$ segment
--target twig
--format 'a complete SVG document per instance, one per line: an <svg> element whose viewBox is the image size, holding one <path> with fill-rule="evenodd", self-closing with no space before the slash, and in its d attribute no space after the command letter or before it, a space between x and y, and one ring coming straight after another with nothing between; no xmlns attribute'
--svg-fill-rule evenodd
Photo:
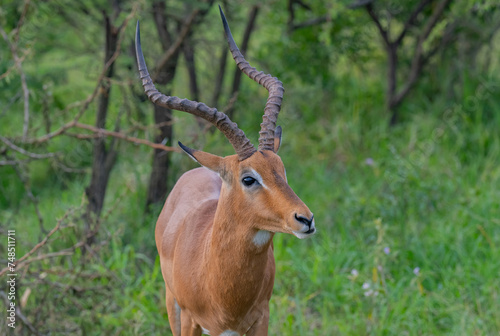
<svg viewBox="0 0 500 336"><path fill-rule="evenodd" d="M15 63L14 65L10 67L1 75L0 76L0 80L1 80L7 77L16 67ZM25 50L23 55L20 58L21 64L25 59L28 54L29 54L30 50Z"/></svg>
<svg viewBox="0 0 500 336"><path fill-rule="evenodd" d="M166 126L170 126L174 124L174 122L172 121L166 121L158 123L151 125L143 125L139 124L133 120L131 120L131 123L135 125L129 128L125 131L123 132L128 133L133 132L139 130L143 131L147 131L151 129L157 129Z"/></svg>
<svg viewBox="0 0 500 336"><path fill-rule="evenodd" d="M390 47L392 43L389 39L388 33L387 31L382 25L378 17L374 12L372 3L368 3L365 7L369 15L372 19L372 20L376 25L382 37L387 48L389 48Z"/></svg>
<svg viewBox="0 0 500 336"><path fill-rule="evenodd" d="M73 127L77 122L77 120L72 120L61 127L57 130L53 132L47 134L39 138L28 140L27 139L26 143L34 143L36 144L45 142L53 138L62 134L67 130ZM78 102L85 104L86 102L89 98L84 102Z"/></svg>
<svg viewBox="0 0 500 336"><path fill-rule="evenodd" d="M26 0L23 7L23 10L19 19L16 27L13 31L14 35L14 42L17 44L19 40L20 32L20 30L24 23L27 13L30 4L30 0Z"/></svg>
<svg viewBox="0 0 500 336"><path fill-rule="evenodd" d="M94 99L100 91L101 85L102 80L104 79L109 68L113 63L119 55L121 51L121 47L124 36L124 34L120 34L116 50L112 56L105 65L100 74L97 80L97 84L92 93L82 102L78 102L74 105L82 105L81 109L74 118L73 121L66 124L62 127L54 132L48 134L43 137L39 138L36 142L43 142L63 133L65 130L74 126L82 116L85 112L90 104ZM124 20L119 30L124 30L130 20L134 17L138 7L138 3L135 3L130 13Z"/></svg>
<svg viewBox="0 0 500 336"><path fill-rule="evenodd" d="M163 69L168 62L171 58L178 50L182 44L189 32L192 24L193 24L194 20L200 11L199 9L195 9L189 16L186 20L175 42L163 55L159 61L156 67L156 71L154 73L152 77L153 81L156 81L160 73L160 69Z"/></svg>
<svg viewBox="0 0 500 336"><path fill-rule="evenodd" d="M240 50L243 55L245 55L248 48L249 43L251 35L254 29L256 20L259 12L260 6L255 4L250 11L249 18L245 28L244 34ZM233 78L233 83L231 91L231 97L237 97L237 93L240 87L242 75L242 71L237 67L236 67ZM229 118L233 118L234 112L233 106L234 102L230 104L225 112Z"/></svg>
<svg viewBox="0 0 500 336"><path fill-rule="evenodd" d="M390 106L397 106L403 99L408 93L417 80L423 65L429 59L422 54L424 54L423 45L426 40L437 23L443 12L446 7L452 0L443 0L439 3L438 3L435 9L424 28L421 34L418 39L415 54L413 58L408 79L403 88L395 95L390 103Z"/></svg>
<svg viewBox="0 0 500 336"><path fill-rule="evenodd" d="M21 92L18 91L16 94L11 97L7 103L3 106L1 111L0 112L0 117L3 117L9 110L12 104L13 104L18 100L21 95Z"/></svg>
<svg viewBox="0 0 500 336"><path fill-rule="evenodd" d="M9 147L15 151L20 153L33 159L44 159L53 157L57 155L58 154L54 153L38 154L29 152L19 147L14 144L9 140L6 138L2 136L0 136L0 140L3 142Z"/></svg>
<svg viewBox="0 0 500 336"><path fill-rule="evenodd" d="M238 97L239 91L237 91L233 93L229 100L227 104L221 111L226 114L228 113L228 111L232 110L236 102ZM213 125L208 125L211 126Z"/></svg>
<svg viewBox="0 0 500 336"><path fill-rule="evenodd" d="M58 220L54 228L37 244L28 252L23 256L20 258L16 260L16 268L25 260L32 255L39 249L46 244L49 238L56 232L60 229L60 227L61 223L71 215L74 211L74 209L69 209L63 216L62 218ZM9 269L10 268L6 267L0 271L0 276L4 275Z"/></svg>
<svg viewBox="0 0 500 336"><path fill-rule="evenodd" d="M431 3L434 0L422 0L410 15L408 19L405 23L403 28L400 34L395 41L396 44L400 44L407 32L411 25L413 25L417 17L427 5Z"/></svg>
<svg viewBox="0 0 500 336"><path fill-rule="evenodd" d="M29 125L29 117L30 119L29 110L29 91L26 80L26 77L22 67L22 60L18 57L17 52L17 44L11 43L8 36L2 27L0 27L0 33L8 45L10 49L16 66L20 74L21 82L22 87L24 95L24 111L23 134L23 141L27 138L28 129ZM26 4L25 8L28 6ZM29 3L29 1L26 2Z"/></svg>
<svg viewBox="0 0 500 336"><path fill-rule="evenodd" d="M88 130L96 133L95 135L73 134L68 135L80 139L97 138L110 136L118 138L131 142L139 144L143 144L153 148L160 149L166 151L170 151L179 152L178 148L167 146L160 144L154 143L147 140L129 136L120 132L111 131L86 124L80 123L76 120L72 120L57 130L44 136L40 138L29 141L29 142L34 143L41 143L60 135L66 134L66 131L74 127ZM151 127L158 127L162 126L162 124L156 124Z"/></svg>
<svg viewBox="0 0 500 336"><path fill-rule="evenodd" d="M16 317L18 317L22 322L31 332L32 333L38 336L42 335L29 321L26 316L22 313L19 307L19 305L16 305ZM9 302L7 295L3 290L0 290L0 295L3 299L6 304Z"/></svg>
<svg viewBox="0 0 500 336"><path fill-rule="evenodd" d="M31 200L35 209L39 222L40 229L42 234L43 234L47 233L44 227L44 221L41 213L38 206L38 200L34 195L29 184L29 183L28 179L24 176L19 166L15 165L13 168L21 181L23 184L29 199Z"/></svg>
<svg viewBox="0 0 500 336"><path fill-rule="evenodd" d="M147 140L129 136L125 134L119 132L106 130L106 129L99 128L89 125L76 122L73 127L85 129L94 132L99 137L111 136L113 137L122 139L134 143L143 144L156 149L160 149L168 152L169 151L179 152L180 150L178 148L167 146L160 144L151 142ZM79 136L75 135L77 137Z"/></svg>
<svg viewBox="0 0 500 336"><path fill-rule="evenodd" d="M315 18L314 18L298 23L296 23L291 26L292 30L296 30L320 24L327 22L328 22L332 19L328 16L327 15Z"/></svg>
<svg viewBox="0 0 500 336"><path fill-rule="evenodd" d="M80 241L69 248L56 252L55 252L44 254L39 255L16 264L16 269L20 269L33 262L57 257L62 256L72 255L76 249L85 245L87 243L84 241Z"/></svg>
<svg viewBox="0 0 500 336"><path fill-rule="evenodd" d="M0 161L0 166L15 166L21 164L27 163L33 161L30 159L26 159L28 160L4 160Z"/></svg>

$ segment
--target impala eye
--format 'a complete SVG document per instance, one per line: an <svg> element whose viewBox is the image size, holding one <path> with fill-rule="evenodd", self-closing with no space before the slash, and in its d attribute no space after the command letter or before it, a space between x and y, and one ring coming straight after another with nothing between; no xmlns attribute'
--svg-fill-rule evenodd
<svg viewBox="0 0 500 336"><path fill-rule="evenodd" d="M256 182L256 179L252 178L254 177L247 176L242 179L242 183L246 186L248 187L252 185Z"/></svg>

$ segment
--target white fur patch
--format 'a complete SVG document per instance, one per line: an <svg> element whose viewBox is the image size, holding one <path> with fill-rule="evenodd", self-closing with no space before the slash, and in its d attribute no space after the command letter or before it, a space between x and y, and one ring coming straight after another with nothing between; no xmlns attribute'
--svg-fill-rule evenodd
<svg viewBox="0 0 500 336"><path fill-rule="evenodd" d="M263 180L260 174L258 173L253 169L251 169L252 174L254 178L258 181L261 186L267 189L267 187L263 182Z"/></svg>
<svg viewBox="0 0 500 336"><path fill-rule="evenodd" d="M202 327L201 326L202 330L202 334L209 335L210 335L210 332L206 329Z"/></svg>
<svg viewBox="0 0 500 336"><path fill-rule="evenodd" d="M219 335L222 336L240 336L240 334L234 331L230 330L227 330L223 332Z"/></svg>
<svg viewBox="0 0 500 336"><path fill-rule="evenodd" d="M258 247L260 247L268 243L271 237L271 232L264 230L259 230L255 235L253 239L253 243Z"/></svg>

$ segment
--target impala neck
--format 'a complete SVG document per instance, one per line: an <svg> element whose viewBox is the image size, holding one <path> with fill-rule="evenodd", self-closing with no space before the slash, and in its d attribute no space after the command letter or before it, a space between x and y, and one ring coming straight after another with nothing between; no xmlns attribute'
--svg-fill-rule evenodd
<svg viewBox="0 0 500 336"><path fill-rule="evenodd" d="M237 263L242 266L257 264L256 260L267 259L267 252L271 245L274 233L258 230L255 226L255 222L251 215L244 215L240 216L229 207L225 206L222 200L220 200L215 216L212 231L212 235L210 245L210 258L218 263L224 263L228 262L232 264ZM252 267L252 271L258 271L265 269L265 262L262 266L256 269Z"/></svg>
<svg viewBox="0 0 500 336"><path fill-rule="evenodd" d="M243 307L249 307L261 293L258 288L265 291L268 285L272 286L274 275L274 260L272 254L272 240L274 233L268 233L269 237L260 237L259 244L255 244L255 237L259 231L252 223L252 215L242 216L233 209L241 209L221 194L212 229L210 243L207 247L205 263L207 270L206 274L208 290L212 293L215 300L222 302L234 304L233 310L242 310L238 313L245 314Z"/></svg>

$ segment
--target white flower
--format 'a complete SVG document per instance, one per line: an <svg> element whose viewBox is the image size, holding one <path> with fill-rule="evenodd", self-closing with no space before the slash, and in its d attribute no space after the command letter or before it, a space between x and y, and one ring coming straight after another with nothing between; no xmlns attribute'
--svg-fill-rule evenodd
<svg viewBox="0 0 500 336"><path fill-rule="evenodd" d="M370 288L370 284L368 282L364 282L366 283L363 283L362 287L364 290L368 290Z"/></svg>
<svg viewBox="0 0 500 336"><path fill-rule="evenodd" d="M420 269L419 267L415 267L413 270L413 273L417 276L421 275L420 274Z"/></svg>
<svg viewBox="0 0 500 336"><path fill-rule="evenodd" d="M359 273L356 269L352 269L351 274L353 277L357 277L359 274Z"/></svg>
<svg viewBox="0 0 500 336"><path fill-rule="evenodd" d="M386 255L389 255L390 253L390 248L389 247L385 247L383 250Z"/></svg>

